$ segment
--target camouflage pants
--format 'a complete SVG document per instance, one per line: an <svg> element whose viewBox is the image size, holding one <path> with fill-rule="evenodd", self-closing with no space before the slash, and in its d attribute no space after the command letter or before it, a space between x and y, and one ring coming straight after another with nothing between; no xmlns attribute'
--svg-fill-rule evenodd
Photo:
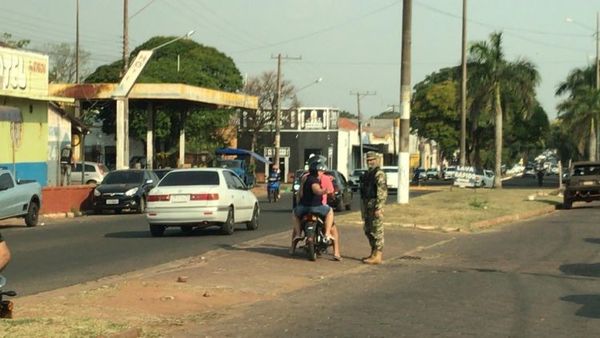
<svg viewBox="0 0 600 338"><path fill-rule="evenodd" d="M372 250L382 251L384 246L384 228L382 219L375 216L374 213L375 210L370 208L366 210L366 214L364 218L364 232L368 240Z"/></svg>

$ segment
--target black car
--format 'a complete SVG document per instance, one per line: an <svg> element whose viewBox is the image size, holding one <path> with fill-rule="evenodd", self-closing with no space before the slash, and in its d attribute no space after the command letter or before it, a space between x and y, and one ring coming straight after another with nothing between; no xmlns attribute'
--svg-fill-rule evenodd
<svg viewBox="0 0 600 338"><path fill-rule="evenodd" d="M368 169L354 169L348 178L348 182L353 192L354 191L358 191L360 186L360 180L362 176L367 170Z"/></svg>
<svg viewBox="0 0 600 338"><path fill-rule="evenodd" d="M325 175L333 176L334 194L328 195L328 204L337 211L347 210L351 210L351 204L353 196L352 190L344 175L336 170L325 171Z"/></svg>
<svg viewBox="0 0 600 338"><path fill-rule="evenodd" d="M124 209L134 210L138 213L143 213L146 205L146 197L148 193L159 181L157 175L150 170L140 169L128 169L126 170L120 170L109 172L103 179L102 183L95 188L93 194L93 208L96 213L101 213L106 210L113 210L118 214Z"/></svg>
<svg viewBox="0 0 600 338"><path fill-rule="evenodd" d="M353 196L352 190L344 175L336 170L330 170L323 173L333 178L332 182L334 187L334 193L328 195L328 205L332 207L335 211L350 210ZM293 198L293 207L297 206L297 195L300 185L300 179L305 172L307 171L301 170L296 171L294 182L292 186Z"/></svg>

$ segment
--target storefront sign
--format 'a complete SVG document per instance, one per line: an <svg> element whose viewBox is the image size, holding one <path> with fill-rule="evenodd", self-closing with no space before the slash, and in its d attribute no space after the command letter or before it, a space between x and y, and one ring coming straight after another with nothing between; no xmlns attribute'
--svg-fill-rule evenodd
<svg viewBox="0 0 600 338"><path fill-rule="evenodd" d="M6 48L0 47L0 95L32 98L48 96L48 56Z"/></svg>

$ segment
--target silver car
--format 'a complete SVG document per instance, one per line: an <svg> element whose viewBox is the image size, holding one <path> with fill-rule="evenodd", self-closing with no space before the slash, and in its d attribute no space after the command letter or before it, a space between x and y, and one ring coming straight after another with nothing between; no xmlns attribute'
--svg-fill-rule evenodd
<svg viewBox="0 0 600 338"><path fill-rule="evenodd" d="M84 162L85 170L83 180L82 182L82 167L81 162L73 164L71 168L71 177L70 179L71 185L85 184L92 185L96 185L102 182L103 179L109 171L104 164L100 163L92 162Z"/></svg>

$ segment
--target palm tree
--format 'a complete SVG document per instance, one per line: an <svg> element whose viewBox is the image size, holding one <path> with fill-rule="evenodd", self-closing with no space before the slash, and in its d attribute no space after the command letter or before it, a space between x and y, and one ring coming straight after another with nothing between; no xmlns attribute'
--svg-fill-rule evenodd
<svg viewBox="0 0 600 338"><path fill-rule="evenodd" d="M596 151L597 147L596 132L596 128L600 120L600 91L594 88L595 66L591 66L584 69L575 69L570 73L565 81L560 84L555 95L562 95L568 93L568 97L557 105L559 113L558 117L572 132L571 134L577 144L584 146L587 144L588 154L588 158L593 161L596 160Z"/></svg>
<svg viewBox="0 0 600 338"><path fill-rule="evenodd" d="M506 61L502 45L502 33L496 32L491 34L489 43L485 41L477 42L470 47L470 58L472 63L477 65L479 78L477 82L481 85L478 97L473 99L482 103L480 108L493 111L495 131L495 178L494 187L502 188L501 174L503 139L503 115L502 98L508 96L517 97L521 108L519 112L527 116L536 103L534 87L539 83L539 75L534 65L529 61L522 59L512 62Z"/></svg>

